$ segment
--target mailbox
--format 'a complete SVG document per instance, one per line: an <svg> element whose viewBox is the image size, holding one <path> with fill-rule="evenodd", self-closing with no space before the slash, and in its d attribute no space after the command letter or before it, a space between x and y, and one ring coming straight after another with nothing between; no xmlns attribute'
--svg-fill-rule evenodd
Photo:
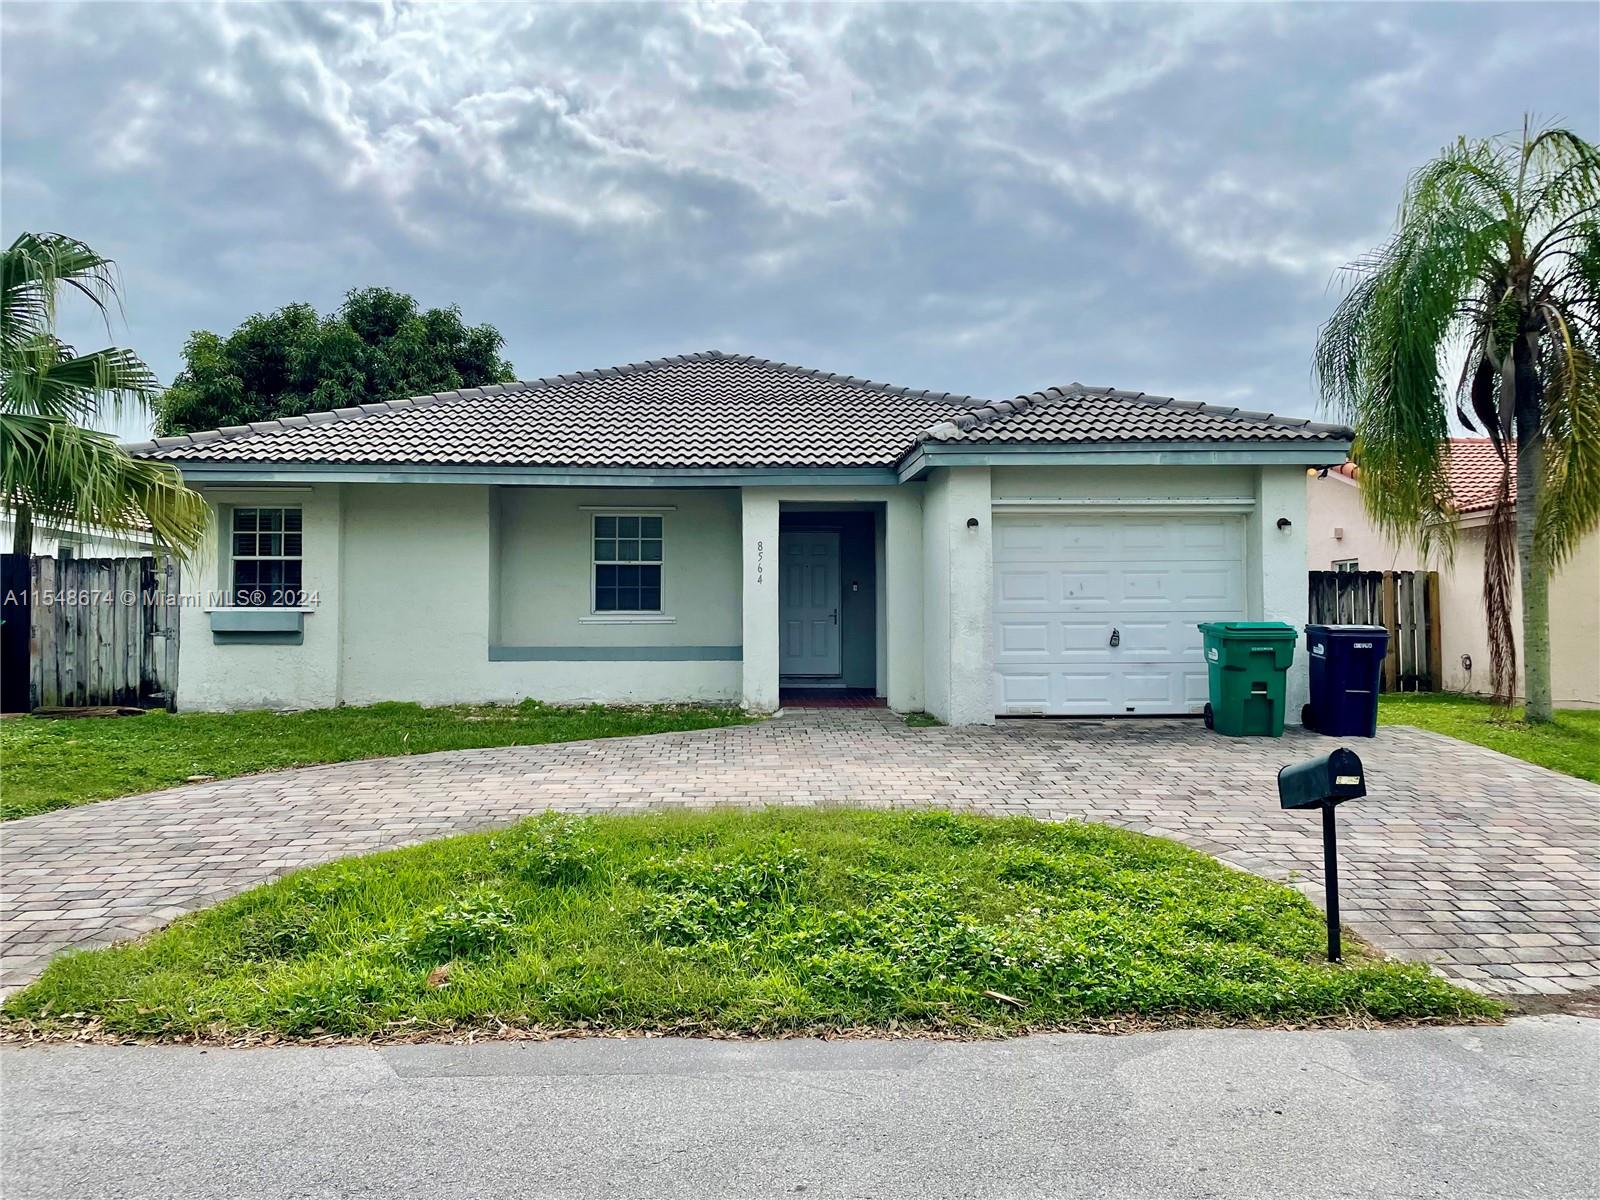
<svg viewBox="0 0 1600 1200"><path fill-rule="evenodd" d="M1285 809L1316 808L1366 796L1364 773L1360 758L1350 749L1341 747L1320 758L1282 768L1278 774L1278 787L1281 807Z"/></svg>
<svg viewBox="0 0 1600 1200"><path fill-rule="evenodd" d="M1278 774L1279 805L1284 809L1320 809L1322 814L1328 954L1330 962L1339 962L1341 958L1335 816L1335 807L1344 801L1366 796L1365 777L1360 758L1348 748L1341 747L1319 758L1281 768Z"/></svg>

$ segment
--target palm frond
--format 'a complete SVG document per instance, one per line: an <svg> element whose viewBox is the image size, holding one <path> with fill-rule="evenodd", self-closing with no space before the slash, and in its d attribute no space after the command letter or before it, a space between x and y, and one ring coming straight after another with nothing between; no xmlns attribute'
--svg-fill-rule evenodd
<svg viewBox="0 0 1600 1200"><path fill-rule="evenodd" d="M1538 501L1535 535L1538 553L1554 570L1572 554L1588 531L1600 523L1600 372L1593 347L1573 331L1558 308L1548 305L1546 318L1556 332L1546 343L1543 444L1545 472Z"/></svg>
<svg viewBox="0 0 1600 1200"><path fill-rule="evenodd" d="M1449 510L1442 456L1449 429L1441 360L1444 348L1456 337L1483 340L1482 322L1462 313L1482 278L1493 271L1508 219L1501 205L1512 202L1513 187L1501 161L1464 142L1416 175L1402 207L1400 227L1386 245L1347 268L1355 281L1320 334L1315 367L1325 399L1354 425L1366 507L1379 527L1399 540L1416 542L1425 550L1449 555L1455 526Z"/></svg>
<svg viewBox="0 0 1600 1200"><path fill-rule="evenodd" d="M56 324L57 299L61 286L73 289L95 306L110 330L111 307L120 305L116 264L77 239L55 233L22 233L0 256L0 344L7 347L38 334L52 332Z"/></svg>
<svg viewBox="0 0 1600 1200"><path fill-rule="evenodd" d="M75 425L61 417L0 412L0 504L11 510L27 509L39 520L98 527L117 533L151 533L158 546L186 557L208 544L209 510L203 497L186 487L179 472L169 464L132 458L109 435Z"/></svg>

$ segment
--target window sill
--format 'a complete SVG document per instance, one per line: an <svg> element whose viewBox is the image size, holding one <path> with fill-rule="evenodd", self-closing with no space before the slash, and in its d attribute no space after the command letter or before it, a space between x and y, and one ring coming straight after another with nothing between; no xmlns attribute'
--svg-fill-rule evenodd
<svg viewBox="0 0 1600 1200"><path fill-rule="evenodd" d="M257 606L208 606L201 608L205 613L257 612L261 611L284 612L290 612L308 614L316 613L319 609L315 606L278 606L261 605Z"/></svg>
<svg viewBox="0 0 1600 1200"><path fill-rule="evenodd" d="M593 614L579 617L578 622L584 624L611 624L624 625L647 624L673 624L678 619L674 616L654 613L610 613L606 614Z"/></svg>

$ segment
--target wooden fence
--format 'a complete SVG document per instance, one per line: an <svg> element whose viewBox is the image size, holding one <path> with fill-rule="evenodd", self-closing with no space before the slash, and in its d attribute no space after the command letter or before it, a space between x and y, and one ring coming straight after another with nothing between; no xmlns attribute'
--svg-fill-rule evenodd
<svg viewBox="0 0 1600 1200"><path fill-rule="evenodd" d="M1382 678L1383 691L1434 691L1441 687L1441 629L1438 573L1429 571L1373 572L1310 571L1309 575L1309 619L1312 623L1380 625L1388 630L1389 642Z"/></svg>
<svg viewBox="0 0 1600 1200"><path fill-rule="evenodd" d="M59 559L35 556L28 565L29 587L21 605L8 586L5 614L6 626L19 619L27 621L29 658L27 707L114 705L173 708L177 692L179 569L175 561L144 557ZM7 561L7 580L21 579L17 564ZM8 675L17 664L8 661Z"/></svg>

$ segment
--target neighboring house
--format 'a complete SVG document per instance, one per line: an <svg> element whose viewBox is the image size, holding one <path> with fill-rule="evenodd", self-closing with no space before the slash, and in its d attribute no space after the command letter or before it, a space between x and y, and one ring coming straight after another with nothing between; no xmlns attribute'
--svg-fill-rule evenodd
<svg viewBox="0 0 1600 1200"><path fill-rule="evenodd" d="M726 701L771 711L789 686L858 688L953 723L991 722L997 714L1192 714L1203 705L1207 680L1196 623L1209 618L1305 619L1305 469L1346 459L1351 435L1345 428L1073 384L998 403L893 387L741 356L711 352L155 440L132 451L174 463L216 508L220 533L217 560L186 571L186 591L214 587L216 603L183 609L179 705L188 708L314 706L381 701ZM1299 713L1305 672L1296 664L1288 712Z"/></svg>
<svg viewBox="0 0 1600 1200"><path fill-rule="evenodd" d="M100 558L142 556L151 553L153 541L148 533L118 533L94 527L59 526L46 523L35 525L32 538L32 553L35 557L72 558ZM0 510L0 550L9 553L13 544L15 522L11 512Z"/></svg>
<svg viewBox="0 0 1600 1200"><path fill-rule="evenodd" d="M1484 551L1487 525L1500 478L1501 465L1487 438L1452 438L1446 462L1459 531L1452 563L1437 555L1427 562L1414 545L1397 543L1378 532L1361 503L1358 467L1349 462L1308 479L1309 516L1308 563L1311 570L1438 570L1440 574L1441 642L1445 689L1486 694L1490 689L1490 668L1483 586ZM1550 581L1553 698L1558 706L1600 706L1600 533L1590 533L1574 555ZM1513 629L1521 652L1520 587L1514 594Z"/></svg>

